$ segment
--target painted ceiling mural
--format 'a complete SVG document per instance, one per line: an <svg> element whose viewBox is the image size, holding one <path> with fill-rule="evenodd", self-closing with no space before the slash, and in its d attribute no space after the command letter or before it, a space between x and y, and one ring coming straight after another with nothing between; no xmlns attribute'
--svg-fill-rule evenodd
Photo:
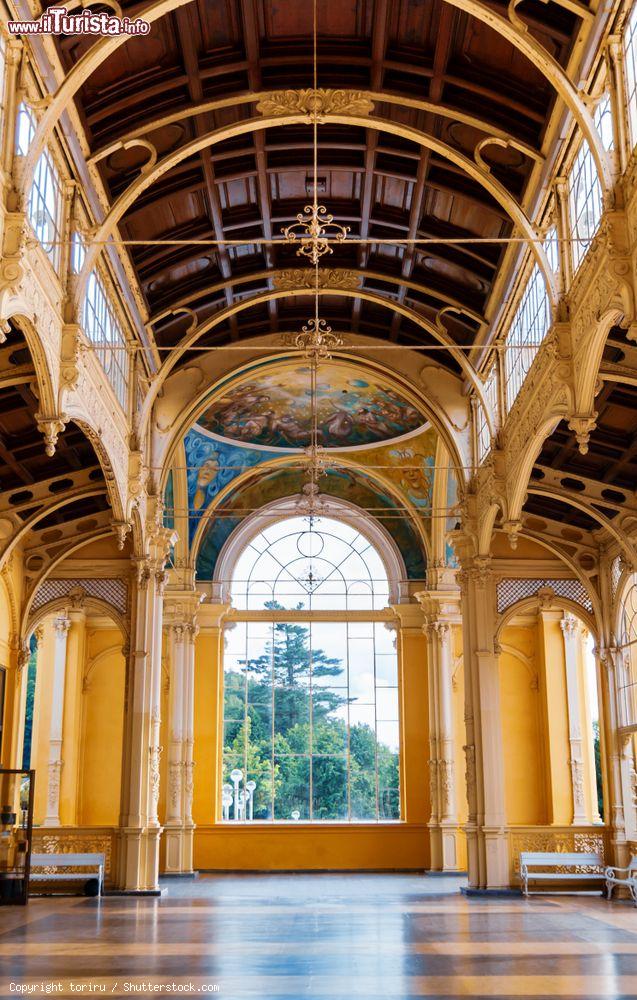
<svg viewBox="0 0 637 1000"><path fill-rule="evenodd" d="M216 560L227 538L246 515L276 499L300 493L304 472L299 465L266 470L226 494L221 510L215 510L219 495L240 476L262 464L282 459L283 431L279 427L269 448L262 441L233 441L218 433L219 427L236 434L235 423L245 411L248 426L248 413L255 406L256 378L237 387L230 382L223 393L184 437L189 515L189 544L193 540L203 517L209 520L199 551L197 566L198 579L211 580ZM357 470L337 465L339 454L348 459L351 437L341 450L334 447L343 424L326 430L335 464L320 481L321 492L356 505L376 515L401 550L409 579L423 579L426 568L426 553L408 511L418 514L427 535L431 538L431 511L438 433L429 425L423 426L425 417L405 401L402 424L393 423L391 441L356 449ZM352 389L365 390L370 405L372 389L387 422L393 389L380 388L381 383L359 378L364 385L344 389L346 376L355 370L348 365L335 367L338 378L330 376L332 411L339 393L349 396ZM291 392L280 371L276 375L259 373L259 395L284 399L283 390L276 396L276 379ZM397 510L396 498L370 477L376 472L404 497L405 511ZM304 374L303 367L289 364L284 376ZM450 472L448 502L455 498L455 476ZM166 506L172 506L172 478L167 484ZM266 425L252 427L257 438ZM395 441L397 430L410 436ZM409 431L411 419L421 431ZM355 406L349 398L347 404L355 413ZM274 424L267 423L270 438ZM292 457L287 436L286 452ZM447 551L447 560L453 559L452 552ZM300 451L298 442L292 450ZM298 413L293 405L290 413Z"/></svg>
<svg viewBox="0 0 637 1000"><path fill-rule="evenodd" d="M269 447L291 449L305 448L311 443L312 405L311 371L309 365L297 363L271 366L252 372L240 382L230 382L224 394L217 398L199 418L198 423L203 429L230 440ZM342 448L373 444L398 438L415 431L427 422L427 416L387 379L359 365L333 360L320 364L316 389L318 430L318 443L325 448Z"/></svg>

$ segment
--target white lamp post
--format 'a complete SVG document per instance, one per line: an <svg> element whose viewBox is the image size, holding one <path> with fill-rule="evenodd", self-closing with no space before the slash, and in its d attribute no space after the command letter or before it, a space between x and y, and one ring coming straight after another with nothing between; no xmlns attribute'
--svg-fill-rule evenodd
<svg viewBox="0 0 637 1000"><path fill-rule="evenodd" d="M236 768L231 772L230 777L234 787L234 798L233 796L234 804L233 817L236 822L239 818L239 785L243 777L243 773L241 769Z"/></svg>
<svg viewBox="0 0 637 1000"><path fill-rule="evenodd" d="M248 798L249 808L249 820L252 821L253 820L254 798L254 794L256 787L256 782L253 780L247 782L246 787L247 794Z"/></svg>

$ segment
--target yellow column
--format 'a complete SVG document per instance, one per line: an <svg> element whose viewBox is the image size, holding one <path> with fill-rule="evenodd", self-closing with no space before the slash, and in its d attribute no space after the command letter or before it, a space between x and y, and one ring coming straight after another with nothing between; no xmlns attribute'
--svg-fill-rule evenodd
<svg viewBox="0 0 637 1000"><path fill-rule="evenodd" d="M201 606L198 618L199 632L195 644L194 695L194 758L197 763L192 799L192 813L194 822L198 825L211 825L220 818L220 794L219 781L221 770L222 739L220 731L223 689L223 620L229 609L228 605L206 605ZM196 867L197 850L195 841L194 862Z"/></svg>
<svg viewBox="0 0 637 1000"><path fill-rule="evenodd" d="M459 539L455 547L464 569L459 578L462 587L463 657L465 670L466 776L469 813L466 827L469 883L471 889L485 890L500 889L509 885L508 838L506 828L503 747L500 709L499 666L494 643L496 623L496 603L495 582L489 557L470 555L472 544L470 539Z"/></svg>
<svg viewBox="0 0 637 1000"><path fill-rule="evenodd" d="M128 666L122 789L122 805L117 880L119 886L133 892L157 892L159 872L159 841L162 830L158 817L160 744L160 711L163 595L166 578L164 568L175 533L157 525L158 518L148 525L147 555L138 561L136 578L132 581L133 601L130 660Z"/></svg>
<svg viewBox="0 0 637 1000"><path fill-rule="evenodd" d="M568 714L569 760L571 772L572 798L573 807L572 820L573 825L586 825L590 820L590 802L588 814L586 807L584 756L584 744L586 732L582 717L581 629L579 621L572 615L566 614L561 617L560 626L563 634L565 662L566 690Z"/></svg>
<svg viewBox="0 0 637 1000"><path fill-rule="evenodd" d="M432 591L417 593L427 620L424 629L428 641L427 654L429 689L429 707L430 781L431 813L429 822L431 853L431 869L435 871L452 871L460 868L459 827L457 807L454 703L452 682L454 662L452 624L460 621L459 608L459 591Z"/></svg>
<svg viewBox="0 0 637 1000"><path fill-rule="evenodd" d="M81 715L82 705L82 686L86 656L86 614L83 607L74 607L68 611L69 628L67 637L63 721L63 729L61 757L62 763L60 783L59 811L60 823L64 826L77 825L78 819L82 721Z"/></svg>
<svg viewBox="0 0 637 1000"><path fill-rule="evenodd" d="M7 698L5 712L5 732L3 736L3 748L2 763L4 767L21 769L22 763L27 687L28 666L30 658L29 641L19 639L16 650L12 650L7 679Z"/></svg>
<svg viewBox="0 0 637 1000"><path fill-rule="evenodd" d="M165 872L171 874L193 874L193 843L194 825L192 813L194 766L193 748L194 730L194 698L195 642L198 631L197 612L203 595L192 591L180 592L170 590L166 596L165 615L170 624L170 700L168 726L169 737L167 814L164 826L165 856Z"/></svg>
<svg viewBox="0 0 637 1000"><path fill-rule="evenodd" d="M63 764L62 750L63 734L63 713L64 709L67 637L71 622L69 618L57 617L54 621L54 647L51 694L49 741L49 753L47 783L46 813L42 825L56 827L60 825L60 791L61 771Z"/></svg>

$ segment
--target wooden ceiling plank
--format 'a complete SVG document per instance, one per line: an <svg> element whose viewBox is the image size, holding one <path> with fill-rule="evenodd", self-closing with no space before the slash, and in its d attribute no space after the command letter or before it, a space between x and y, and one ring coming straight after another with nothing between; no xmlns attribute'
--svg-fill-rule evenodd
<svg viewBox="0 0 637 1000"><path fill-rule="evenodd" d="M433 72L430 85L429 99L437 103L442 99L445 75L451 50L455 20L455 10L443 3L439 12L437 36L433 62ZM408 239L412 240L417 237L419 224L423 214L427 192L427 183L431 151L424 147L421 153L416 180L412 191L412 195L408 228ZM404 278L410 278L414 269L416 257L416 248L412 245L405 248L400 275ZM401 316L397 311L392 318L390 337L393 341L397 340L401 322ZM429 130L435 129L435 120L433 115L427 113L424 129ZM403 305L408 287L402 284L398 294L398 303Z"/></svg>
<svg viewBox="0 0 637 1000"><path fill-rule="evenodd" d="M188 7L181 7L176 12L176 23L186 71L188 78L188 86L191 100L195 103L200 103L204 97L200 73L198 52ZM206 186L207 199L216 241L223 241L225 237L221 204L209 148L205 147L199 152ZM225 246L217 246L216 253L220 271L224 279L232 278L232 270L229 255ZM198 136L202 136L210 131L212 124L208 121L209 115L196 119L195 129ZM232 316L229 321L233 340L238 339L238 330L236 317ZM232 306L232 295L229 287L226 291L226 299L228 306Z"/></svg>

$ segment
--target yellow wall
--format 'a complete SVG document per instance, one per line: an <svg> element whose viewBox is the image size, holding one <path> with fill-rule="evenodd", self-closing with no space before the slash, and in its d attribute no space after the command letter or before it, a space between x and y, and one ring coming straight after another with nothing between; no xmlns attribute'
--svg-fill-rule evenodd
<svg viewBox="0 0 637 1000"><path fill-rule="evenodd" d="M194 837L194 864L197 869L245 870L306 869L424 869L428 867L429 853L427 821L429 817L428 755L426 641L420 630L406 629L401 642L403 756L401 776L405 822L393 824L296 824L292 827L269 823L231 826L216 822L218 778L220 771L219 717L221 702L221 679L218 629L203 628L196 641L195 678L195 721L194 758L197 763L194 787L193 817L197 826Z"/></svg>
<svg viewBox="0 0 637 1000"><path fill-rule="evenodd" d="M547 822L557 825L566 825L571 823L573 816L572 782L571 777L567 690L564 643L560 622L563 616L563 611L540 611L538 626L538 642L541 666L540 673L540 688L543 705L543 723L547 763Z"/></svg>
<svg viewBox="0 0 637 1000"><path fill-rule="evenodd" d="M505 770L505 801L507 822L511 824L533 825L547 823L543 742L540 710L536 631L535 627L509 626L503 630L501 638L502 652L499 659L500 694Z"/></svg>
<svg viewBox="0 0 637 1000"><path fill-rule="evenodd" d="M118 628L92 630L89 623L87 631L87 651L82 698L80 805L78 819L80 825L115 825L119 822L124 712L125 660L122 654L123 636Z"/></svg>

